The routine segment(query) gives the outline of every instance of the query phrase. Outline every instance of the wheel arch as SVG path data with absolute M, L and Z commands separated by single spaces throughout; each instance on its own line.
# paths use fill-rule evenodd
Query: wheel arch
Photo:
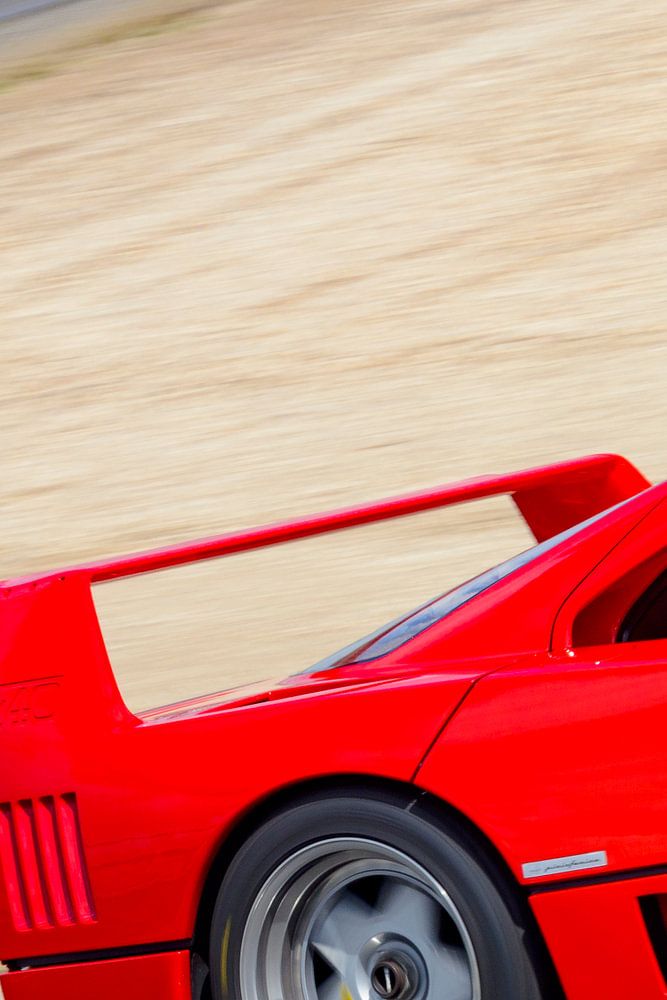
M 208 961 L 208 948 L 214 907 L 223 878 L 236 853 L 251 834 L 274 816 L 293 806 L 318 796 L 349 794 L 377 793 L 385 799 L 393 799 L 398 807 L 419 814 L 437 826 L 455 834 L 491 878 L 517 919 L 528 931 L 533 959 L 544 972 L 543 988 L 545 1000 L 565 1000 L 565 996 L 541 931 L 529 905 L 527 895 L 496 845 L 468 817 L 444 800 L 416 785 L 375 775 L 343 773 L 302 780 L 280 788 L 250 805 L 225 832 L 220 841 L 203 880 L 196 916 L 193 939 L 193 952 Z

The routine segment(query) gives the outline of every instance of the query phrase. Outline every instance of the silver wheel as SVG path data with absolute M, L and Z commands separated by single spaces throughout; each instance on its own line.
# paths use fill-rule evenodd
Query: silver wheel
M 256 895 L 242 937 L 239 972 L 242 1000 L 427 1000 L 480 1000 L 480 982 L 478 964 L 466 925 L 446 890 L 432 875 L 405 853 L 373 840 L 358 838 L 335 838 L 318 841 L 294 853 L 270 874 Z

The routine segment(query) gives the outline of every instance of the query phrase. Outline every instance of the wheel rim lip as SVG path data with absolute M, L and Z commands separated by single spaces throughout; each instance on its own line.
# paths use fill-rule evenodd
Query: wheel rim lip
M 377 862 L 401 866 L 383 871 L 411 882 L 433 897 L 453 921 L 461 939 L 471 979 L 470 1000 L 481 1000 L 479 965 L 469 931 L 458 908 L 441 882 L 412 857 L 399 849 L 373 838 L 347 836 L 323 838 L 303 846 L 283 860 L 269 875 L 257 894 L 245 923 L 242 940 L 239 967 L 242 1000 L 268 1000 L 269 994 L 266 989 L 265 979 L 270 973 L 268 966 L 280 967 L 280 976 L 284 971 L 284 944 L 279 962 L 274 946 L 267 940 L 278 926 L 286 932 L 294 910 L 298 913 L 292 924 L 302 922 L 306 929 L 292 944 L 291 962 L 299 965 L 298 992 L 294 991 L 294 1000 L 314 1000 L 317 994 L 304 991 L 309 936 L 322 909 L 340 886 L 324 895 L 319 901 L 319 908 L 302 900 L 318 882 L 351 862 L 334 863 L 335 856 L 350 854 L 359 861 L 368 861 L 373 870 L 367 874 L 383 873 L 382 869 L 376 872 Z M 300 898 L 290 900 L 290 889 L 295 886 L 300 890 Z M 279 914 L 282 903 L 291 912 Z M 301 920 L 305 907 L 309 914 L 306 921 Z M 331 862 L 328 867 L 322 863 L 327 859 Z M 311 880 L 306 879 L 309 872 L 314 876 Z M 275 951 L 271 955 L 267 950 L 267 946 Z

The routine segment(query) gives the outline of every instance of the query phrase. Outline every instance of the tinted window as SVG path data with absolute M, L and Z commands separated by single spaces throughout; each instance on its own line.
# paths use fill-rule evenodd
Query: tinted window
M 583 530 L 623 504 L 618 504 L 515 556 L 458 587 L 422 605 L 417 609 L 386 624 L 362 639 L 358 640 L 315 664 L 303 673 L 317 672 L 373 660 L 392 652 L 497 583 Z

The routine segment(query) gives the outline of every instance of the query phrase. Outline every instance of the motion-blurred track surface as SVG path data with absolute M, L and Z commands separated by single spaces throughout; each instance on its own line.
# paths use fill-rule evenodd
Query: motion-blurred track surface
M 667 174 L 665 170 L 666 47 L 661 10 L 616 0 L 607 3 L 330 0 L 244 0 L 70 54 L 40 78 L 11 84 L 0 95 L 1 307 L 2 576 L 179 539 L 466 476 L 602 449 L 624 450 L 652 476 L 664 475 Z M 143 705 L 297 668 L 528 542 L 505 504 L 495 503 L 167 575 L 99 589 L 99 602 L 111 652 L 131 705 Z

